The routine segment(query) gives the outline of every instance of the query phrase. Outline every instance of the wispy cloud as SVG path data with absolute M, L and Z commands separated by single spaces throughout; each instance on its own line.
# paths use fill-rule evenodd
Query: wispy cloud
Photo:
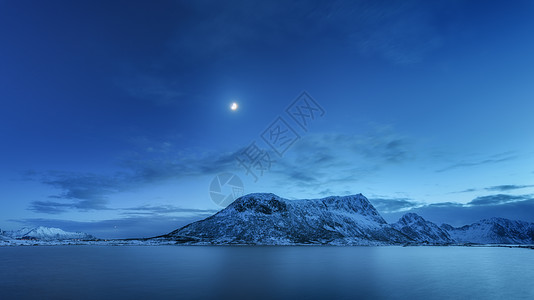
M 252 45 L 261 45 L 264 49 L 296 40 L 319 43 L 334 39 L 353 48 L 355 55 L 376 56 L 397 64 L 407 64 L 421 62 L 427 53 L 442 46 L 443 40 L 433 21 L 434 14 L 440 13 L 441 5 L 425 5 L 424 1 L 415 0 L 384 4 L 373 1 L 352 1 L 338 0 L 325 2 L 299 2 L 271 1 L 259 4 L 243 1 L 231 2 L 217 6 L 217 13 L 213 15 L 209 14 L 194 26 L 190 26 L 188 32 L 178 31 L 176 37 L 172 43 L 178 53 L 189 55 L 196 54 L 203 57 L 218 58 L 224 53 L 240 53 L 247 50 Z M 195 11 L 205 10 L 205 4 L 197 1 L 190 7 Z
M 140 187 L 170 179 L 210 175 L 237 169 L 234 153 L 205 153 L 201 154 L 182 155 L 175 158 L 133 159 L 123 160 L 120 164 L 122 170 L 110 175 L 102 174 L 51 171 L 39 173 L 32 172 L 25 175 L 26 179 L 33 180 L 58 189 L 61 193 L 48 196 L 56 200 L 41 201 L 43 200 L 34 201 L 30 204 L 29 209 L 36 212 L 51 214 L 56 214 L 71 210 L 85 211 L 90 210 L 108 210 L 109 196 L 113 194 L 136 189 Z
M 107 201 L 103 199 L 91 199 L 81 200 L 77 199 L 76 201 L 72 202 L 64 203 L 52 201 L 34 201 L 30 203 L 28 209 L 35 212 L 51 214 L 59 214 L 71 210 L 87 211 L 90 210 L 109 210 L 106 205 Z
M 447 223 L 456 226 L 463 226 L 484 219 L 495 217 L 499 217 L 534 222 L 534 195 L 529 194 L 521 195 L 494 194 L 478 197 L 467 203 L 446 202 L 423 205 L 409 209 L 409 212 L 414 212 L 419 214 L 429 220 L 438 223 Z M 395 212 L 388 212 L 379 210 L 389 222 L 394 222 L 407 211 Z
M 51 214 L 58 214 L 70 210 L 78 210 L 82 211 L 95 210 L 107 210 L 107 196 L 124 190 L 133 183 L 129 181 L 130 177 L 123 173 L 118 173 L 112 176 L 98 174 L 54 171 L 50 171 L 41 173 L 33 171 L 24 175 L 26 180 L 38 181 L 44 184 L 53 187 L 61 192 L 47 197 L 55 200 L 39 200 L 31 202 L 28 209 L 37 212 Z
M 472 188 L 468 188 L 470 189 L 460 190 L 462 191 L 449 192 L 452 193 L 466 193 L 473 192 L 478 190 L 480 189 Z
M 90 210 L 104 210 L 109 209 L 110 196 L 121 192 L 134 190 L 138 188 L 171 179 L 188 178 L 199 176 L 214 175 L 223 172 L 237 172 L 242 171 L 235 158 L 244 148 L 224 153 L 195 151 L 183 152 L 173 155 L 173 144 L 166 142 L 150 143 L 143 139 L 138 142 L 144 152 L 130 155 L 118 163 L 119 170 L 110 174 L 103 174 L 53 171 L 28 173 L 25 177 L 30 180 L 38 181 L 59 190 L 57 194 L 50 195 L 48 200 L 36 200 L 30 204 L 29 209 L 36 212 L 50 214 L 58 214 L 71 210 L 85 211 Z M 304 137 L 288 151 L 289 154 L 276 161 L 269 173 L 275 181 L 284 182 L 284 185 L 319 188 L 319 184 L 350 184 L 390 164 L 399 164 L 413 159 L 410 140 L 396 133 L 390 128 L 383 127 L 364 135 L 332 134 L 309 134 Z
M 327 185 L 338 184 L 349 184 L 364 178 L 388 165 L 404 163 L 415 158 L 412 149 L 412 141 L 405 137 L 395 133 L 390 129 L 380 129 L 364 135 L 356 135 L 332 133 L 314 134 L 306 135 L 288 151 L 286 155 L 275 163 L 271 171 L 282 182 L 291 182 L 297 185 L 316 188 Z
M 18 220 L 9 220 L 12 222 L 21 223 L 26 226 L 40 226 L 57 227 L 69 231 L 83 231 L 94 235 L 101 238 L 115 238 L 148 237 L 155 236 L 164 234 L 195 221 L 203 219 L 212 215 L 219 210 L 207 209 L 185 208 L 172 205 L 144 205 L 140 206 L 114 209 L 121 218 L 96 221 L 78 221 L 58 219 L 40 218 L 33 218 Z M 32 206 L 39 206 L 36 211 L 53 214 L 80 208 L 70 204 L 46 202 L 42 203 L 33 203 Z
M 485 190 L 492 191 L 500 191 L 504 192 L 505 191 L 509 191 L 518 189 L 522 189 L 527 188 L 534 187 L 534 185 L 500 185 L 498 186 L 494 186 L 486 188 L 485 189 Z
M 520 189 L 522 189 L 534 187 L 534 185 L 499 185 L 497 186 L 492 186 L 484 188 L 471 188 L 456 192 L 451 192 L 454 193 L 466 193 L 480 191 L 484 190 L 486 191 L 490 191 L 505 192 Z
M 476 160 L 468 161 L 461 161 L 448 166 L 444 168 L 439 169 L 435 172 L 443 172 L 455 169 L 473 167 L 482 165 L 495 164 L 512 160 L 518 157 L 515 153 L 508 152 L 497 154 L 485 159 Z
M 380 57 L 397 64 L 411 64 L 421 62 L 428 53 L 443 46 L 444 40 L 435 26 L 431 21 L 436 13 L 441 8 L 428 6 L 420 1 L 405 1 L 386 5 L 376 2 L 362 2 L 356 5 L 349 1 L 338 1 L 342 3 L 340 8 L 350 8 L 342 15 L 352 19 L 348 32 L 349 41 L 361 54 Z
M 532 195 L 518 195 L 520 196 L 501 194 L 497 194 L 495 195 L 491 195 L 478 197 L 469 202 L 467 205 L 471 206 L 488 205 L 498 205 L 513 202 L 523 201 L 532 199 Z
M 56 227 L 68 231 L 79 231 L 88 233 L 100 238 L 135 238 L 152 237 L 165 234 L 193 222 L 207 217 L 212 214 L 202 213 L 183 216 L 159 215 L 143 215 L 131 216 L 115 219 L 111 219 L 96 221 L 78 221 L 57 219 L 41 218 L 35 218 L 10 220 L 8 221 L 20 224 L 22 226 L 39 226 Z
M 369 198 L 369 200 L 378 211 L 382 213 L 389 213 L 406 211 L 423 205 L 409 198 Z
M 121 209 L 124 211 L 123 214 L 132 215 L 154 215 L 154 216 L 158 215 L 180 213 L 206 214 L 213 214 L 219 211 L 218 210 L 210 209 L 205 209 L 185 208 L 179 207 L 172 205 L 146 205 L 142 206 Z
M 440 207 L 444 208 L 449 207 L 464 207 L 465 205 L 460 203 L 452 202 L 443 202 L 439 203 L 434 203 L 426 205 L 428 207 L 438 208 Z
M 443 46 L 445 40 L 433 19 L 442 9 L 443 4 L 425 5 L 425 1 L 419 0 L 404 1 L 396 3 L 381 3 L 374 1 L 356 1 L 337 0 L 324 2 L 312 1 L 308 2 L 266 1 L 252 3 L 248 1 L 227 1 L 216 3 L 201 1 L 194 1 L 179 4 L 177 9 L 192 17 L 175 19 L 175 25 L 159 55 L 146 62 L 131 64 L 124 72 L 124 76 L 116 79 L 117 85 L 133 98 L 163 106 L 175 106 L 202 98 L 198 81 L 209 82 L 214 67 L 219 62 L 253 53 L 283 53 L 287 56 L 300 47 L 280 47 L 280 45 L 312 45 L 331 44 L 344 45 L 355 57 L 378 58 L 394 64 L 412 64 L 422 62 L 428 54 Z M 192 70 L 186 73 L 177 73 L 178 68 Z

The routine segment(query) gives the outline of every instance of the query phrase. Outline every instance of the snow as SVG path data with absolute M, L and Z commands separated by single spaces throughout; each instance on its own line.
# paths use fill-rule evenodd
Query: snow
M 455 242 L 446 231 L 435 224 L 414 213 L 408 213 L 401 217 L 397 223 L 392 224 L 393 227 L 406 235 L 415 242 L 429 244 L 451 244 Z
M 453 239 L 458 243 L 496 244 L 534 244 L 534 223 L 510 220 L 502 218 L 492 218 L 488 219 L 482 220 L 473 224 L 464 226 L 459 228 L 455 228 L 447 224 L 444 224 L 440 227 L 446 228 Z
M 4 240 L 19 240 L 23 239 L 28 240 L 53 241 L 70 240 L 91 240 L 96 238 L 86 233 L 76 232 L 67 232 L 61 229 L 48 227 L 39 226 L 34 228 L 23 228 L 19 230 L 11 231 L 2 231 L 0 234 Z
M 328 197 L 320 199 L 312 199 L 290 200 L 282 198 L 276 195 L 259 193 L 247 195 L 239 198 L 223 210 L 213 216 L 201 221 L 190 224 L 169 234 L 170 239 L 177 237 L 190 237 L 197 241 L 219 244 L 226 243 L 271 245 L 288 244 L 354 244 L 385 243 L 403 243 L 410 240 L 391 228 L 362 194 L 340 197 Z
M 445 224 L 440 227 L 414 213 L 405 214 L 397 223 L 388 224 L 366 198 L 361 194 L 341 197 L 335 196 L 317 199 L 288 200 L 273 194 L 257 193 L 240 197 L 226 208 L 203 220 L 192 223 L 161 237 L 148 239 L 110 240 L 97 239 L 89 234 L 78 232 L 68 232 L 58 228 L 43 227 L 25 228 L 14 231 L 0 231 L 0 246 L 61 245 L 171 245 L 179 244 L 212 245 L 350 245 L 376 246 L 381 245 L 449 245 L 453 244 L 534 245 L 534 223 L 530 223 L 499 218 L 492 218 L 458 228 Z
M 505 237 L 494 234 L 495 226 L 488 224 L 476 227 L 474 223 L 469 229 L 456 229 L 451 226 L 439 226 L 413 213 L 406 214 L 396 223 L 388 224 L 365 197 L 360 194 L 341 197 L 335 196 L 318 199 L 289 200 L 270 193 L 256 193 L 243 196 L 218 213 L 201 221 L 195 222 L 174 231 L 165 236 L 169 239 L 179 239 L 188 244 L 244 244 L 267 245 L 306 244 L 352 245 L 396 245 L 400 244 L 421 245 L 444 245 L 474 243 L 505 243 L 534 244 L 534 226 L 528 223 L 495 218 L 488 222 L 492 224 L 496 222 L 502 224 L 500 231 Z M 502 230 L 502 226 L 510 226 L 515 224 L 513 228 Z M 475 238 L 484 234 L 486 239 Z M 519 237 L 514 237 L 518 232 L 522 232 Z

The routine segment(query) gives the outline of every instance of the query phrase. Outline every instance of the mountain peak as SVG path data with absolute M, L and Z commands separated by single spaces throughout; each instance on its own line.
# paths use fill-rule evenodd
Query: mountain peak
M 398 222 L 401 223 L 408 225 L 406 224 L 419 223 L 423 223 L 427 221 L 422 217 L 415 213 L 406 213 L 400 218 Z
M 285 200 L 276 195 L 272 193 L 251 193 L 243 196 L 237 199 L 227 207 L 230 209 L 233 209 L 240 212 L 250 211 L 265 214 L 270 214 L 278 212 L 283 212 L 287 210 L 287 206 Z
M 235 201 L 237 201 L 240 199 L 249 199 L 262 200 L 266 200 L 274 198 L 276 199 L 280 199 L 281 198 L 277 195 L 273 193 L 250 193 L 245 195 L 244 195 L 236 199 Z
M 358 213 L 380 217 L 379 214 L 366 197 L 361 194 L 357 194 L 344 196 L 333 196 L 317 199 L 309 199 L 289 200 L 272 193 L 251 193 L 238 198 L 226 208 L 235 210 L 239 212 L 251 211 L 265 214 L 280 213 L 287 211 L 288 205 L 300 203 L 313 203 L 318 204 L 329 210 L 338 210 L 345 211 L 349 213 Z
M 368 214 L 370 215 L 379 216 L 378 212 L 365 196 L 361 194 L 354 194 L 356 195 L 338 196 L 332 196 L 320 199 L 316 199 L 322 202 L 326 208 L 330 209 L 334 209 L 345 210 L 351 212 Z
M 448 233 L 443 229 L 439 227 L 435 224 L 431 222 L 426 220 L 420 216 L 415 213 L 407 213 L 401 217 L 397 223 L 392 224 L 393 227 L 409 237 L 416 242 L 420 242 L 434 244 L 449 244 L 453 242 Z

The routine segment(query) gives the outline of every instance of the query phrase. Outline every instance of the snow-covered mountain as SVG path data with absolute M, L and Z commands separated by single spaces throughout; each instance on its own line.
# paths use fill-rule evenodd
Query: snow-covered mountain
M 6 232 L 1 230 L 0 228 L 0 241 L 5 240 L 7 240 L 10 239 L 6 236 Z
M 288 200 L 273 194 L 258 193 L 246 195 L 237 199 L 227 207 L 214 215 L 200 221 L 190 224 L 172 232 L 164 237 L 178 240 L 204 242 L 216 244 L 258 244 L 262 245 L 295 244 L 346 244 L 361 245 L 384 244 L 395 244 L 411 242 L 409 238 L 387 224 L 370 202 L 362 194 L 342 197 L 334 196 L 320 199 Z
M 441 228 L 447 231 L 451 237 L 458 243 L 500 244 L 534 244 L 534 223 L 530 223 L 522 221 L 517 221 L 501 218 L 492 218 L 488 219 L 482 220 L 473 224 L 457 228 L 447 224 L 443 224 Z
M 0 231 L 0 245 L 22 245 L 38 243 L 51 244 L 90 243 L 107 244 L 131 244 L 142 243 L 151 245 L 180 243 L 191 244 L 217 244 L 289 245 L 300 244 L 360 245 L 440 245 L 473 243 L 478 244 L 525 244 L 534 245 L 534 223 L 497 218 L 486 219 L 473 224 L 457 228 L 447 224 L 439 226 L 414 213 L 408 213 L 401 217 L 396 223 L 388 224 L 368 200 L 362 194 L 347 196 L 334 196 L 318 199 L 289 200 L 270 193 L 259 193 L 246 195 L 237 199 L 223 210 L 203 220 L 192 223 L 165 235 L 150 239 L 105 241 L 97 239 L 91 235 L 79 232 L 67 232 L 57 228 L 41 227 L 29 228 L 13 231 Z
M 405 214 L 397 223 L 388 224 L 366 198 L 361 194 L 341 197 L 335 196 L 319 199 L 288 200 L 269 193 L 248 194 L 237 199 L 227 207 L 214 215 L 203 220 L 192 223 L 159 238 L 185 243 L 279 245 L 305 244 L 364 245 L 418 244 L 425 245 L 432 244 L 437 245 L 474 243 L 481 244 L 534 244 L 534 224 L 520 221 L 515 221 L 499 218 L 494 218 L 459 228 L 444 224 L 440 227 L 414 213 Z
M 427 244 L 449 244 L 454 243 L 454 241 L 447 232 L 435 224 L 414 213 L 407 213 L 397 222 L 391 225 L 392 227 L 398 230 L 407 236 L 415 242 Z
M 86 233 L 78 232 L 68 232 L 61 230 L 63 229 L 39 226 L 34 228 L 23 228 L 19 230 L 11 231 L 4 231 L 0 232 L 0 236 L 4 237 L 4 239 L 29 239 L 49 241 L 56 240 L 94 240 L 95 237 Z

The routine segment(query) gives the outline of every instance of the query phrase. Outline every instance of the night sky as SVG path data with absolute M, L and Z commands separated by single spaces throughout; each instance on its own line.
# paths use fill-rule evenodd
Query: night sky
M 222 209 L 211 200 L 210 184 L 217 174 L 232 173 L 243 181 L 244 193 L 270 192 L 289 199 L 363 193 L 389 222 L 412 210 L 433 222 L 458 226 L 495 216 L 534 222 L 534 37 L 534 2 L 526 1 L 251 1 L 0 1 L 0 228 L 5 230 L 40 225 L 90 233 L 100 237 L 145 237 L 163 234 Z M 248 172 L 238 159 L 255 154 L 260 153 L 264 164 L 254 164 Z M 229 109 L 235 100 L 238 110 Z

